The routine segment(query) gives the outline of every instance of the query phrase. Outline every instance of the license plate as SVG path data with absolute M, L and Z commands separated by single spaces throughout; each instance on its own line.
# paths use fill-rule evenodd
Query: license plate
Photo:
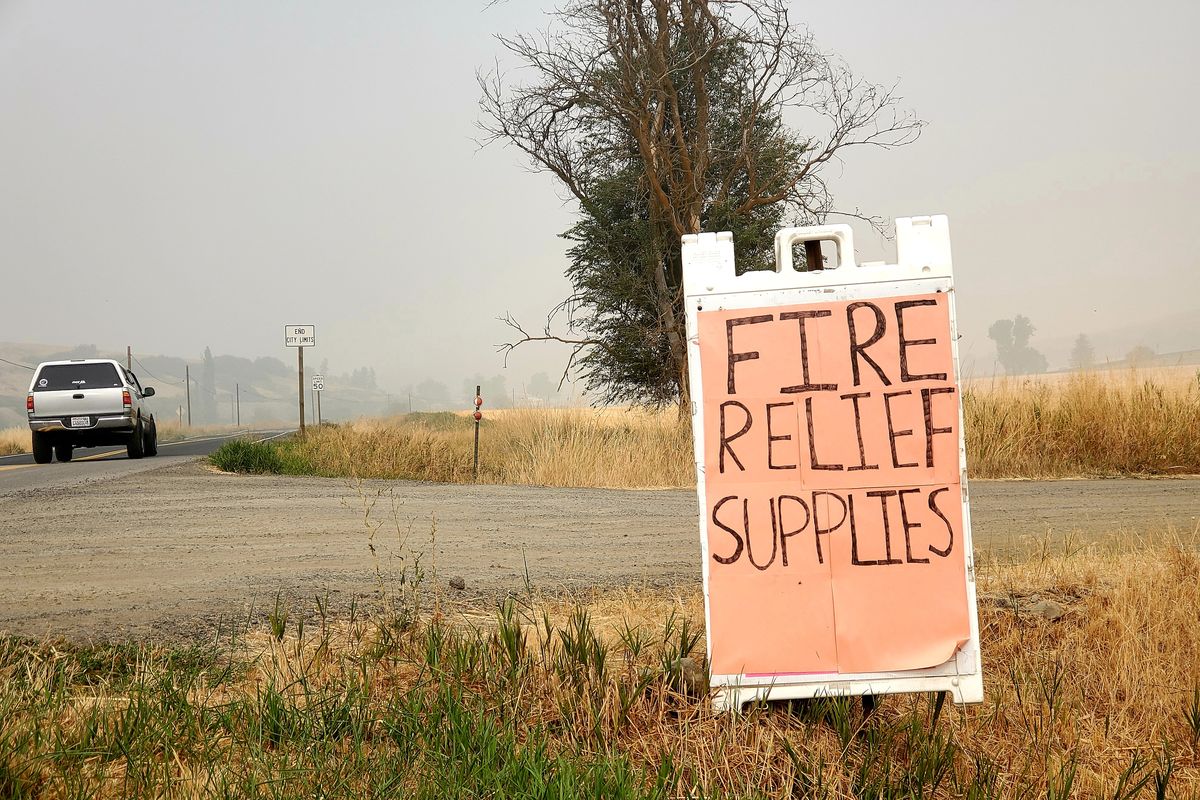
M 84 416 L 80 417 L 71 417 L 70 422 L 70 426 L 73 428 L 83 428 L 90 427 L 90 417 Z

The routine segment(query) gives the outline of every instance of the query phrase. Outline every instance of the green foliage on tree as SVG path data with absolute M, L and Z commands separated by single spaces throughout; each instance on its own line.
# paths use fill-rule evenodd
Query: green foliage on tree
M 785 224 L 823 221 L 834 205 L 823 171 L 855 146 L 891 148 L 914 140 L 921 124 L 909 114 L 898 113 L 892 91 L 857 79 L 844 63 L 817 48 L 807 30 L 792 23 L 783 0 L 574 0 L 551 14 L 552 26 L 539 36 L 520 35 L 499 40 L 531 80 L 511 87 L 499 70 L 481 75 L 483 126 L 490 138 L 516 146 L 536 169 L 550 172 L 576 201 L 580 219 L 563 235 L 571 244 L 566 272 L 573 292 L 549 314 L 543 333 L 527 331 L 517 319 L 505 317 L 519 337 L 501 348 L 507 351 L 530 341 L 558 341 L 573 348 L 563 378 L 573 371 L 599 401 L 688 405 L 687 366 L 680 238 L 701 231 L 733 231 L 741 271 L 771 265 L 774 232 Z M 785 117 L 802 121 L 803 130 L 785 124 Z

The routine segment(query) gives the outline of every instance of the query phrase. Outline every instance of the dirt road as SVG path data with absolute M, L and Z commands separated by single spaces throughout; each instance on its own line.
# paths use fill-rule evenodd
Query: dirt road
M 376 566 L 393 579 L 407 556 L 423 551 L 422 567 L 444 586 L 448 578 L 461 575 L 471 596 L 522 590 L 526 576 L 539 589 L 577 588 L 603 584 L 697 582 L 699 571 L 694 494 L 686 491 L 622 491 L 372 482 L 358 487 L 336 479 L 223 476 L 194 461 L 105 480 L 0 490 L 0 631 L 35 636 L 122 638 L 209 631 L 219 619 L 249 615 L 272 603 L 278 590 L 306 600 L 326 591 L 336 606 L 372 592 Z M 1175 527 L 1192 532 L 1200 516 L 1200 480 L 974 482 L 972 492 L 976 548 L 982 558 L 1006 557 L 1047 532 L 1091 538 Z

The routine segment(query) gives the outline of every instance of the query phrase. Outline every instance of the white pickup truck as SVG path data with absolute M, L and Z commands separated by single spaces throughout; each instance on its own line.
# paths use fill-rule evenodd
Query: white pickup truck
M 71 461 L 74 448 L 125 444 L 128 456 L 135 459 L 157 454 L 157 435 L 154 417 L 144 405 L 144 399 L 155 395 L 152 387 L 142 388 L 135 375 L 118 362 L 111 360 L 85 359 L 45 362 L 38 366 L 28 391 L 26 408 L 32 435 L 32 448 L 35 461 L 40 464 L 49 463 L 55 455 L 60 462 Z

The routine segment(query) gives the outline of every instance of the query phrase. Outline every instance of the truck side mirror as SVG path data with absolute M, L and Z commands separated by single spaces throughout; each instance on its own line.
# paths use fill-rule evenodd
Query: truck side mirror
M 155 395 L 155 389 L 152 387 L 144 387 L 142 394 L 143 394 L 143 397 L 151 397 Z

